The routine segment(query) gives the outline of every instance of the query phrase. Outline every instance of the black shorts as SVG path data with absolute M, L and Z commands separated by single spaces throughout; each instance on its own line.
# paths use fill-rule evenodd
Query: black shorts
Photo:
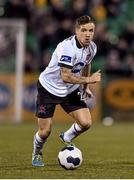
M 56 105 L 60 104 L 63 109 L 68 113 L 69 113 L 76 110 L 83 108 L 87 108 L 87 106 L 85 102 L 81 101 L 79 96 L 78 95 L 79 89 L 76 90 L 70 94 L 65 97 L 59 97 L 54 95 L 50 93 L 43 87 L 42 86 L 38 80 L 37 85 L 37 89 L 38 91 L 36 105 L 36 116 L 39 118 L 46 118 L 53 117 L 53 116 L 55 109 Z

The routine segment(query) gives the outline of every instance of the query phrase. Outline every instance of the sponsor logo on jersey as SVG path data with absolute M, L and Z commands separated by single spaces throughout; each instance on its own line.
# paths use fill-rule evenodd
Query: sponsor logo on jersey
M 76 64 L 73 66 L 72 72 L 74 73 L 77 73 L 81 71 L 84 66 L 84 63 L 82 62 L 80 62 Z
M 62 61 L 66 62 L 71 63 L 71 59 L 72 59 L 70 56 L 62 55 L 60 61 Z

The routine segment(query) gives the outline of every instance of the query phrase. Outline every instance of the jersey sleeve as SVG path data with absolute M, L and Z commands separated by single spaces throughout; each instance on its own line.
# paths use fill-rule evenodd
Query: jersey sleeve
M 93 58 L 96 54 L 97 52 L 97 45 L 92 41 L 91 44 L 92 54 Z
M 95 56 L 97 52 L 97 45 L 93 42 L 94 51 L 93 55 Z
M 61 43 L 60 43 L 57 49 L 58 63 L 58 65 L 62 67 L 66 67 L 72 69 L 74 62 L 74 52 L 73 47 L 71 43 L 72 42 L 64 41 Z
M 96 44 L 92 41 L 91 40 L 90 47 L 90 53 L 91 51 L 90 61 L 86 64 L 90 64 L 97 52 L 97 48 Z

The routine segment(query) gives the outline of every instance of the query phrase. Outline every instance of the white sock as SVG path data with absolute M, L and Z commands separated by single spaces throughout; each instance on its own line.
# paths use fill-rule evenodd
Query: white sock
M 70 141 L 79 135 L 83 132 L 82 128 L 76 123 L 74 123 L 64 134 L 64 140 L 67 142 L 72 142 Z
M 39 135 L 38 132 L 37 132 L 34 137 L 33 146 L 34 146 L 33 153 L 33 154 L 37 154 L 42 153 L 43 146 L 46 141 L 46 139 L 42 139 Z

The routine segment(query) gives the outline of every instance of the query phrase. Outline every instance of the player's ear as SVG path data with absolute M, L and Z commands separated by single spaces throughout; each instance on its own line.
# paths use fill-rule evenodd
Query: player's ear
M 75 31 L 76 36 L 78 34 L 78 30 L 79 30 L 76 26 Z

